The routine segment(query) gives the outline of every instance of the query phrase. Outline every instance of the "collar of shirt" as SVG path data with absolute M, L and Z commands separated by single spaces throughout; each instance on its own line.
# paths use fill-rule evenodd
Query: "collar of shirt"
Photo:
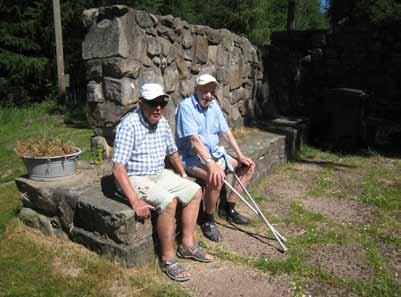
M 145 126 L 147 129 L 151 130 L 155 130 L 157 126 L 157 124 L 153 125 L 150 125 L 146 119 L 143 113 L 142 109 L 138 108 L 137 110 L 139 117 L 140 121 L 144 127 Z

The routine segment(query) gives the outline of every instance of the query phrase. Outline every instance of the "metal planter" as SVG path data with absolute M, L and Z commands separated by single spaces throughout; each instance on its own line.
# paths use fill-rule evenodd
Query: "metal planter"
M 29 178 L 33 180 L 44 181 L 51 181 L 59 179 L 76 174 L 77 163 L 77 159 L 81 152 L 80 148 L 76 148 L 76 152 L 68 155 L 60 156 L 45 157 L 41 157 L 21 156 L 26 166 L 28 172 Z

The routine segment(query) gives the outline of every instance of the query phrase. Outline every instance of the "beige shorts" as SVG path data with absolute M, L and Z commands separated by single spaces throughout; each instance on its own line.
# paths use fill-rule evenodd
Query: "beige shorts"
M 130 176 L 129 179 L 137 195 L 143 200 L 154 206 L 158 211 L 163 211 L 171 201 L 175 198 L 183 204 L 186 205 L 193 198 L 195 194 L 200 188 L 200 186 L 194 182 L 187 179 L 183 178 L 176 174 L 172 170 L 164 169 L 159 175 L 145 176 Z

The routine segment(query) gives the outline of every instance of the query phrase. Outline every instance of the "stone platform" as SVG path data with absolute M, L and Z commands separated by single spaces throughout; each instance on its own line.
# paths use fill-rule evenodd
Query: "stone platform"
M 15 179 L 23 202 L 23 207 L 20 213 L 20 219 L 29 226 L 38 229 L 46 235 L 66 237 L 128 267 L 139 266 L 151 260 L 156 256 L 151 219 L 140 222 L 136 220 L 133 210 L 129 207 L 128 202 L 115 197 L 115 188 L 111 172 L 111 162 L 105 162 L 101 165 L 92 165 L 87 162 L 78 162 L 78 175 L 53 182 L 46 182 L 34 181 L 24 177 Z M 238 142 L 244 153 L 253 158 L 256 162 L 257 169 L 252 184 L 256 185 L 276 167 L 287 161 L 285 136 L 279 135 L 256 129 L 246 129 L 238 138 Z

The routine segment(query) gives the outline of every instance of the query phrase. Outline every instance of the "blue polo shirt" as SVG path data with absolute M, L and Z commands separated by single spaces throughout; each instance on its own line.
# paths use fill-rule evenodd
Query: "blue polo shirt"
M 210 103 L 208 107 L 204 108 L 200 105 L 196 97 L 196 93 L 191 96 L 181 101 L 176 110 L 176 141 L 178 150 L 185 165 L 191 167 L 198 164 L 200 160 L 199 156 L 194 151 L 189 136 L 194 135 L 198 135 L 211 155 L 216 158 L 220 158 L 222 154 L 219 150 L 219 136 L 228 132 L 229 131 L 229 127 L 217 102 L 214 100 Z

